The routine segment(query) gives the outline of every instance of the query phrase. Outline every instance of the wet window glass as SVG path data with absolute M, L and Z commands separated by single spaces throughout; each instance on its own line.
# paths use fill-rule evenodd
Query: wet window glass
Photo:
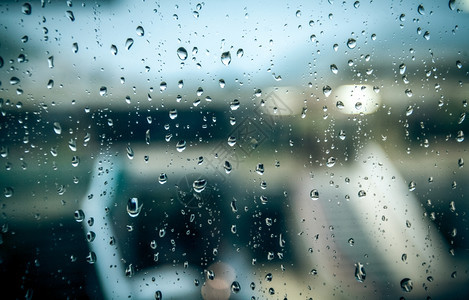
M 469 294 L 468 166 L 467 121 L 469 90 L 469 1 L 283 1 L 194 2 L 101 0 L 40 1 L 1 1 L 0 8 L 0 272 L 6 296 L 16 299 L 393 299 L 461 299 Z

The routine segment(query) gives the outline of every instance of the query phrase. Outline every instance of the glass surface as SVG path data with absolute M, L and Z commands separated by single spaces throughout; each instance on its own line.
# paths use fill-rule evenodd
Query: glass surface
M 0 222 L 0 274 L 6 298 L 25 299 L 420 299 L 462 299 L 469 295 L 468 169 L 467 120 L 469 89 L 469 0 L 434 1 L 240 1 L 227 3 L 222 1 L 41 1 L 1 1 L 0 6 Z

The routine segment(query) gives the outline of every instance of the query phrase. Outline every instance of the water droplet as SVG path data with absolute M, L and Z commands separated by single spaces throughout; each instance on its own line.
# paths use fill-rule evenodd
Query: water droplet
M 359 198 L 360 197 L 362 197 L 366 196 L 366 192 L 364 190 L 360 190 L 358 193 Z
M 113 44 L 112 44 L 110 48 L 111 54 L 116 55 L 117 55 L 118 51 L 117 46 Z
M 338 100 L 336 103 L 336 107 L 339 109 L 343 109 L 344 107 L 344 103 L 342 101 Z
M 334 157 L 330 157 L 327 159 L 326 166 L 328 167 L 332 167 L 334 166 L 336 162 L 336 158 Z
M 366 278 L 366 273 L 364 267 L 364 265 L 359 262 L 358 261 L 355 265 L 355 278 L 356 278 L 358 282 L 364 282 L 364 281 Z
M 449 5 L 450 10 L 454 10 L 455 8 L 455 6 L 456 0 L 449 0 L 448 7 Z
M 225 160 L 224 167 L 225 171 L 228 175 L 232 170 L 232 166 L 230 162 L 226 161 Z
M 125 46 L 126 50 L 130 50 L 130 49 L 133 45 L 134 44 L 134 40 L 132 38 L 128 38 L 125 43 Z
M 62 130 L 61 126 L 59 122 L 54 122 L 53 124 L 53 128 L 55 133 L 60 135 L 62 131 Z
M 409 105 L 406 110 L 406 116 L 410 116 L 413 112 L 413 106 Z
M 184 140 L 179 140 L 181 141 L 177 142 L 176 147 L 177 151 L 180 152 L 184 151 L 186 148 L 186 141 Z
M 159 87 L 160 89 L 160 91 L 165 91 L 167 88 L 167 83 L 163 81 L 164 82 L 161 82 Z
M 339 137 L 341 140 L 345 140 L 346 136 L 346 134 L 344 130 L 340 130 Z
M 76 210 L 74 213 L 74 218 L 77 222 L 81 222 L 85 219 L 85 215 L 83 211 L 80 209 L 81 210 Z
M 223 52 L 221 55 L 221 62 L 226 66 L 228 66 L 230 64 L 231 60 L 231 54 L 228 50 L 227 52 Z
M 411 89 L 407 89 L 406 88 L 405 93 L 408 97 L 412 97 L 413 95 L 412 90 Z
M 96 236 L 95 232 L 91 231 L 89 231 L 88 233 L 87 231 L 86 238 L 88 242 L 93 242 Z
M 231 288 L 232 292 L 235 293 L 235 294 L 240 292 L 241 288 L 240 284 L 238 283 L 240 282 L 235 281 L 233 283 L 232 281 Z
M 24 3 L 22 6 L 22 13 L 26 15 L 30 15 L 32 11 L 32 8 L 30 3 Z
M 77 156 L 73 156 L 72 159 L 72 165 L 73 167 L 77 167 L 78 166 L 80 162 L 80 158 Z
M 133 265 L 131 264 L 129 264 L 127 268 L 125 270 L 125 276 L 127 277 L 131 277 L 133 276 L 135 271 Z
M 181 47 L 177 49 L 177 55 L 180 60 L 186 60 L 188 55 L 187 50 L 183 47 Z
M 405 253 L 403 253 L 401 257 L 401 260 L 404 262 L 406 262 L 407 258 L 407 254 Z
M 310 191 L 310 198 L 315 201 L 319 199 L 319 193 L 317 189 L 314 189 Z
M 10 79 L 10 83 L 11 85 L 15 85 L 20 83 L 20 79 L 16 77 L 11 77 Z
M 348 241 L 349 245 L 351 246 L 355 245 L 353 244 L 355 243 L 353 238 L 349 238 Z
M 417 9 L 418 13 L 421 15 L 425 15 L 425 10 L 422 4 L 420 4 Z
M 150 143 L 150 129 L 147 129 L 145 133 L 145 142 L 148 146 Z
M 360 2 L 359 1 L 355 1 L 353 5 L 354 7 L 354 8 L 358 9 L 360 5 Z
M 235 100 L 231 101 L 230 105 L 230 109 L 233 110 L 233 111 L 238 109 L 240 105 L 240 101 L 237 99 L 233 99 Z
M 105 86 L 101 86 L 99 92 L 100 96 L 106 96 L 107 94 L 107 88 Z
M 89 264 L 93 264 L 95 263 L 97 259 L 96 254 L 92 251 L 91 250 L 86 258 L 86 260 Z
M 428 31 L 426 31 L 423 36 L 426 40 L 429 40 L 430 38 L 430 32 Z
M 139 36 L 144 36 L 144 30 L 142 26 L 138 26 L 136 29 L 136 34 Z
M 266 204 L 268 203 L 268 198 L 266 196 L 262 195 L 261 194 L 260 199 L 261 203 L 265 205 Z
M 331 64 L 330 67 L 331 72 L 334 74 L 338 74 L 338 68 L 335 64 Z
M 172 109 L 171 111 L 170 109 L 169 115 L 170 119 L 174 119 L 178 117 L 177 116 L 178 114 L 176 109 Z
M 241 58 L 244 54 L 244 50 L 240 48 L 240 49 L 237 50 L 237 54 L 238 58 Z
M 229 146 L 233 147 L 236 143 L 236 138 L 237 137 L 231 136 L 227 139 L 229 140 L 227 141 Z
M 162 294 L 162 292 L 158 290 L 158 291 L 155 292 L 155 300 L 161 300 L 163 299 Z
M 457 142 L 463 142 L 464 140 L 464 132 L 461 130 L 459 130 L 456 137 Z
M 406 71 L 406 65 L 402 63 L 402 64 L 399 65 L 399 72 L 402 76 Z
M 68 144 L 71 151 L 76 151 L 77 149 L 76 145 L 76 141 L 74 139 L 70 139 Z
M 265 280 L 269 282 L 271 282 L 273 278 L 273 275 L 271 273 L 267 273 L 265 276 Z
M 408 278 L 403 278 L 400 283 L 401 289 L 405 292 L 411 292 L 413 288 L 413 282 Z
M 256 168 L 256 172 L 260 175 L 263 175 L 264 173 L 264 165 L 262 163 L 258 163 L 260 164 L 257 164 Z
M 74 15 L 72 11 L 68 10 L 69 11 L 66 11 L 65 15 L 66 13 L 66 15 L 72 22 L 76 20 L 75 19 Z
M 347 42 L 347 47 L 350 49 L 354 49 L 356 46 L 356 40 L 352 38 L 349 38 Z
M 193 182 L 193 188 L 195 192 L 200 193 L 206 188 L 207 182 L 205 179 L 198 179 Z
M 416 188 L 416 183 L 414 181 L 410 181 L 409 185 L 408 187 L 409 191 L 414 191 Z
M 126 147 L 127 156 L 129 159 L 133 159 L 134 157 L 134 153 L 133 149 L 129 146 Z
M 332 91 L 332 88 L 329 86 L 327 85 L 323 87 L 323 94 L 327 97 L 329 97 Z
M 461 168 L 464 166 L 464 162 L 463 158 L 459 158 L 458 161 L 458 167 Z
M 139 205 L 139 203 L 138 198 L 134 197 L 133 198 L 129 198 L 126 209 L 130 217 L 136 217 L 140 214 L 143 204 Z
M 167 175 L 164 173 L 160 173 L 158 180 L 159 183 L 161 184 L 165 184 L 167 181 Z
M 208 279 L 213 280 L 215 278 L 215 274 L 212 270 L 208 270 L 206 271 L 207 277 Z
M 455 206 L 455 202 L 452 200 L 449 204 L 449 208 L 451 212 L 455 212 L 456 208 Z

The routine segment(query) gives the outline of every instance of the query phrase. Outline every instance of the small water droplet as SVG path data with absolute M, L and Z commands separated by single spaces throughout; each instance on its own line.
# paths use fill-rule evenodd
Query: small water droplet
M 406 116 L 410 116 L 413 112 L 413 106 L 409 105 L 406 110 Z
M 412 90 L 411 89 L 407 89 L 406 88 L 405 93 L 408 97 L 412 97 L 413 95 Z
M 92 251 L 91 250 L 86 258 L 86 260 L 89 264 L 93 264 L 95 263 L 97 259 L 96 254 Z
M 455 8 L 455 6 L 456 0 L 449 0 L 448 7 L 449 5 L 450 10 L 454 10 Z
M 76 151 L 77 149 L 76 145 L 76 141 L 74 139 L 70 139 L 68 144 L 71 151 Z
M 208 279 L 213 280 L 214 280 L 215 276 L 215 275 L 214 271 L 210 270 L 208 270 L 206 271 L 207 277 Z
M 127 277 L 131 277 L 133 276 L 135 272 L 134 268 L 132 264 L 129 264 L 125 270 L 125 276 Z
M 89 231 L 88 233 L 87 231 L 86 238 L 88 242 L 92 242 L 94 241 L 96 236 L 95 232 L 91 231 Z
M 165 184 L 167 181 L 167 177 L 166 173 L 160 173 L 158 180 L 159 183 L 161 184 Z
M 177 142 L 176 147 L 177 151 L 180 152 L 184 151 L 186 148 L 186 141 L 184 140 L 179 140 L 181 141 Z
M 172 109 L 171 111 L 170 109 L 169 116 L 171 120 L 172 118 L 172 120 L 176 118 L 177 118 L 178 114 L 176 109 Z
M 336 158 L 334 157 L 330 157 L 327 159 L 326 166 L 328 167 L 332 167 L 334 166 L 336 162 Z
M 60 123 L 58 122 L 54 122 L 53 125 L 54 132 L 59 135 L 62 133 L 62 129 Z
M 134 153 L 133 149 L 129 146 L 126 147 L 127 157 L 132 160 L 134 157 Z
M 346 136 L 346 134 L 344 130 L 340 130 L 339 137 L 341 140 L 345 140 Z
M 128 38 L 125 43 L 125 46 L 126 50 L 130 50 L 130 49 L 133 45 L 134 44 L 134 40 L 132 38 Z
M 356 40 L 352 38 L 349 38 L 347 42 L 347 47 L 350 49 L 354 49 L 356 46 Z
M 22 6 L 22 13 L 26 15 L 30 15 L 32 11 L 32 8 L 30 3 L 24 3 Z
M 362 197 L 366 196 L 366 192 L 364 190 L 360 190 L 358 193 L 359 198 L 360 197 Z
M 464 132 L 461 130 L 459 130 L 456 137 L 456 141 L 459 142 L 463 142 L 464 140 Z
M 355 277 L 358 282 L 364 282 L 364 281 L 366 278 L 366 273 L 364 267 L 364 265 L 359 262 L 358 261 L 355 265 Z
M 401 257 L 401 260 L 404 262 L 406 262 L 407 258 L 407 254 L 405 253 L 403 253 Z
M 408 187 L 409 191 L 414 191 L 416 188 L 416 183 L 414 181 L 410 181 L 409 185 Z
M 413 284 L 412 280 L 408 278 L 403 278 L 400 283 L 401 289 L 405 292 L 411 292 L 413 288 Z
M 331 64 L 330 67 L 331 72 L 334 74 L 338 74 L 338 68 L 335 64 Z
M 129 198 L 126 209 L 129 216 L 132 217 L 137 217 L 140 213 L 143 206 L 143 204 L 139 205 L 139 203 L 138 198 L 134 197 L 133 198 Z
M 238 109 L 240 105 L 240 101 L 237 99 L 233 99 L 235 100 L 231 101 L 230 105 L 230 109 L 233 110 L 233 111 Z
M 221 55 L 221 62 L 226 66 L 228 66 L 230 64 L 231 60 L 231 54 L 228 50 L 227 52 L 223 52 Z
M 167 88 L 167 83 L 163 81 L 164 82 L 161 82 L 159 87 L 161 92 L 165 91 Z
M 349 238 L 348 241 L 349 245 L 351 246 L 355 245 L 353 244 L 355 243 L 353 238 Z
M 263 175 L 264 173 L 264 165 L 262 163 L 258 163 L 260 164 L 257 164 L 256 168 L 256 172 L 260 175 Z
M 458 167 L 461 168 L 464 166 L 464 162 L 463 158 L 459 158 L 458 161 Z
M 150 129 L 147 129 L 145 133 L 145 142 L 148 146 L 150 143 Z
M 428 31 L 426 31 L 423 36 L 425 39 L 425 40 L 429 40 L 430 38 L 430 32 Z
M 144 30 L 142 26 L 138 26 L 136 29 L 136 34 L 139 36 L 144 36 Z
M 237 54 L 238 58 L 241 58 L 244 54 L 244 50 L 240 48 L 240 49 L 237 50 Z
M 54 68 L 54 58 L 55 57 L 51 56 L 49 57 L 48 58 L 48 66 L 50 69 Z

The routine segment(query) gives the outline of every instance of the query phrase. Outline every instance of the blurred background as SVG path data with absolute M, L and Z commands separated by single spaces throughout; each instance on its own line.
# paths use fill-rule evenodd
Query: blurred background
M 469 260 L 467 184 L 467 109 L 469 70 L 469 2 L 464 0 L 438 1 L 324 1 L 311 3 L 270 1 L 205 2 L 133 1 L 1 1 L 0 8 L 0 183 L 1 196 L 0 275 L 8 298 L 185 299 L 417 299 L 466 298 L 469 294 Z

